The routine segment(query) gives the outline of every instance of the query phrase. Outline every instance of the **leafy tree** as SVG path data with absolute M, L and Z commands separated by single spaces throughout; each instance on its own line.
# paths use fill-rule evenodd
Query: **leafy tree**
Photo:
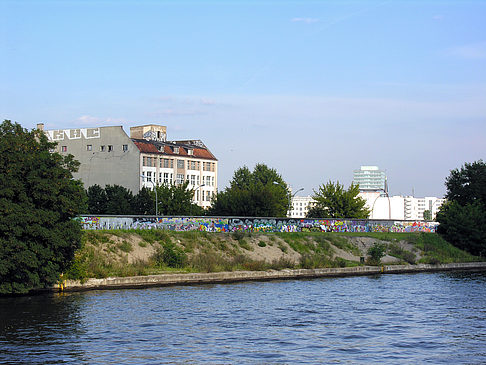
M 87 213 L 92 214 L 105 214 L 106 212 L 107 198 L 105 190 L 99 185 L 96 184 L 91 186 L 87 189 L 88 205 L 88 209 Z
M 17 294 L 51 286 L 68 267 L 73 259 L 75 250 L 81 246 L 81 227 L 74 217 L 86 208 L 86 196 L 81 181 L 72 179 L 72 172 L 76 171 L 79 164 L 72 155 L 62 156 L 57 153 L 50 153 L 56 144 L 48 141 L 46 135 L 39 130 L 28 131 L 16 123 L 6 120 L 0 126 L 0 294 Z
M 447 190 L 445 198 L 449 201 L 454 201 L 463 206 L 477 202 L 479 202 L 484 205 L 486 204 L 486 163 L 481 160 L 470 163 L 466 163 L 459 169 L 452 170 L 447 178 L 445 183 Z
M 423 219 L 426 220 L 431 220 L 432 218 L 432 214 L 430 210 L 424 210 L 423 215 Z
M 147 215 L 151 215 L 155 214 L 155 201 L 152 192 L 147 187 L 143 187 L 133 199 L 132 204 L 132 213 L 134 214 Z
M 486 256 L 486 164 L 481 160 L 471 163 L 465 163 L 461 169 L 454 169 L 446 179 L 445 184 L 447 188 L 446 198 L 448 199 L 447 203 L 442 205 L 437 215 L 436 219 L 440 224 L 437 231 L 444 239 L 457 247 L 467 251 L 474 255 Z
M 317 192 L 314 189 L 314 194 L 313 198 L 317 203 L 307 212 L 307 217 L 314 218 L 351 218 L 364 219 L 368 217 L 370 212 L 365 206 L 365 200 L 359 197 L 359 185 L 352 183 L 347 191 L 339 182 L 334 183 L 330 181 L 328 183 L 320 186 Z
M 106 205 L 105 214 L 122 215 L 127 215 L 132 214 L 132 210 L 133 196 L 132 192 L 128 189 L 122 186 L 114 184 L 116 185 L 107 185 L 104 190 L 105 190 L 107 200 Z
M 270 168 L 263 164 L 257 164 L 252 172 L 245 166 L 235 171 L 234 175 L 229 187 L 215 196 L 213 204 L 208 213 L 212 215 L 230 216 L 275 217 L 280 217 L 285 216 L 289 208 L 289 203 L 290 193 L 287 185 L 275 169 Z
M 193 202 L 194 190 L 188 188 L 189 181 L 187 181 L 181 184 L 165 184 L 157 186 L 158 213 L 161 215 L 204 215 L 204 210 Z M 155 192 L 152 192 L 152 196 L 155 200 Z

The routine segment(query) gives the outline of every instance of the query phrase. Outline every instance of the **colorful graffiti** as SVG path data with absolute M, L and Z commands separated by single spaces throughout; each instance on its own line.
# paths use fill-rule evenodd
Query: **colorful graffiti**
M 237 231 L 254 232 L 436 232 L 438 223 L 434 222 L 412 221 L 372 220 L 308 219 L 264 218 L 229 218 L 207 217 L 161 217 L 145 216 L 125 217 L 103 216 L 81 216 L 77 219 L 85 229 L 163 229 L 179 231 L 233 232 Z

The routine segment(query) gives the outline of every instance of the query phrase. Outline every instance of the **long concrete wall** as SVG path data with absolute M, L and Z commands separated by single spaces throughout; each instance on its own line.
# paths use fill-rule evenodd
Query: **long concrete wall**
M 381 220 L 326 219 L 300 219 L 278 218 L 254 218 L 232 217 L 164 217 L 142 216 L 81 216 L 77 218 L 85 229 L 165 229 L 177 231 L 188 231 L 192 230 L 214 232 L 232 232 L 236 231 L 255 232 L 307 232 L 311 231 L 326 232 L 436 232 L 437 222 L 413 221 Z
M 486 271 L 486 262 L 476 262 L 472 263 L 462 263 L 431 265 L 427 264 L 411 265 L 365 266 L 337 268 L 282 270 L 256 271 L 243 271 L 208 273 L 169 274 L 129 277 L 116 277 L 101 279 L 90 279 L 83 283 L 79 281 L 67 280 L 54 287 L 54 291 L 82 291 L 100 289 L 142 288 L 156 286 L 189 285 L 211 283 L 226 283 L 242 281 L 255 281 L 278 280 L 329 277 L 387 274 L 392 274 L 416 272 L 449 271 L 464 271 L 469 270 Z

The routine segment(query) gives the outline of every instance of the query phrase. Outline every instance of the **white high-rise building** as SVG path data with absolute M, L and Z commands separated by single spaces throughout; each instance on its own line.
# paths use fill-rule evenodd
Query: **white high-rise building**
M 388 193 L 387 183 L 386 180 L 386 175 L 384 170 L 380 170 L 378 166 L 361 166 L 359 170 L 354 170 L 353 182 L 356 184 L 359 184 L 360 191 L 379 191 Z

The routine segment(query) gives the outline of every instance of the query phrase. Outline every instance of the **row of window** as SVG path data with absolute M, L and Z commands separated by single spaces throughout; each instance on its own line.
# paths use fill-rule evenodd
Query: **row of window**
M 176 184 L 180 184 L 184 183 L 185 179 L 189 181 L 189 185 L 196 186 L 200 185 L 200 175 L 187 175 L 187 177 L 183 174 L 177 174 L 175 182 Z M 173 173 L 159 173 L 158 182 L 160 184 L 171 184 L 174 182 L 173 177 Z M 214 176 L 202 176 L 202 183 L 204 186 L 213 187 L 215 186 L 215 180 Z M 149 182 L 156 182 L 157 177 L 155 172 L 149 171 L 141 173 Z
M 113 152 L 114 150 L 114 146 L 112 145 L 102 145 L 99 147 L 99 151 L 102 152 Z M 93 145 L 89 144 L 87 145 L 86 146 L 86 150 L 89 151 L 93 151 Z M 61 152 L 68 152 L 68 147 L 64 145 L 62 146 L 61 147 Z M 125 144 L 123 145 L 122 146 L 122 151 L 124 152 L 128 151 L 128 146 L 129 145 Z
M 174 159 L 170 158 L 160 158 L 148 156 L 143 156 L 143 160 L 142 162 L 143 166 L 150 167 L 157 167 L 157 164 L 161 168 L 174 168 Z M 200 171 L 200 161 L 186 161 L 181 159 L 177 159 L 176 162 L 177 169 L 185 169 L 186 165 L 188 170 L 195 170 Z M 211 162 L 203 162 L 203 171 L 215 171 L 215 163 Z

